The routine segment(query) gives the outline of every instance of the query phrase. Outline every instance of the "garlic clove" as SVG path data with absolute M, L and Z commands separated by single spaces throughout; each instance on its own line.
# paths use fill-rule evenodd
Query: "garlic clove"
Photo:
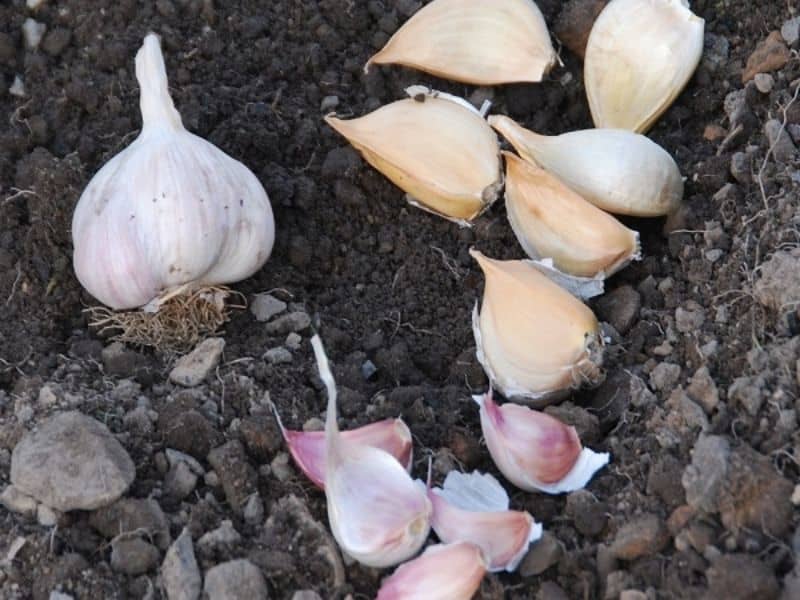
M 419 557 L 398 567 L 392 575 L 383 581 L 376 600 L 470 600 L 478 589 L 487 569 L 487 563 L 480 549 L 475 545 L 468 542 L 459 542 L 451 544 L 441 544 L 429 546 Z
M 677 165 L 670 155 L 654 142 L 645 136 L 621 129 L 594 129 L 574 131 L 556 136 L 540 135 L 526 129 L 506 116 L 492 115 L 488 123 L 504 136 L 523 158 L 540 166 L 559 178 L 566 185 L 596 206 L 611 213 L 645 217 L 660 216 L 675 213 L 679 207 L 683 194 L 683 180 Z
M 506 168 L 506 207 L 509 221 L 516 236 L 526 253 L 533 259 L 551 257 L 556 268 L 565 273 L 580 277 L 594 277 L 600 274 L 609 276 L 639 256 L 638 233 L 623 226 L 619 221 L 588 202 L 546 171 L 508 152 L 504 152 Z
M 126 309 L 142 307 L 175 290 L 232 283 L 250 276 L 260 268 L 270 255 L 274 240 L 274 221 L 268 197 L 255 175 L 246 167 L 203 139 L 186 131 L 169 94 L 166 71 L 158 37 L 152 33 L 147 35 L 136 57 L 136 75 L 140 88 L 140 106 L 143 124 L 141 133 L 133 143 L 114 157 L 96 173 L 82 194 L 73 215 L 74 268 L 81 284 L 100 302 L 115 309 Z
M 521 489 L 528 491 L 540 491 L 552 494 L 566 493 L 583 488 L 598 470 L 609 462 L 609 453 L 598 453 L 582 447 L 575 429 L 548 415 L 514 403 L 507 403 L 500 406 L 494 403 L 491 390 L 484 395 L 473 397 L 480 407 L 480 416 L 483 435 L 490 453 L 497 467 L 510 482 Z
M 328 395 L 325 436 L 325 491 L 329 523 L 334 537 L 344 552 L 363 564 L 373 567 L 384 567 L 397 564 L 416 554 L 428 537 L 432 508 L 423 483 L 412 480 L 406 470 L 393 456 L 382 449 L 349 441 L 338 431 L 335 383 L 319 336 L 315 335 L 311 340 L 321 378 L 327 389 Z
M 469 251 L 482 268 L 486 280 L 481 310 L 473 312 L 473 330 L 476 342 L 478 359 L 492 382 L 506 397 L 525 399 L 537 405 L 565 393 L 583 383 L 596 384 L 602 381 L 602 340 L 597 320 L 591 310 L 568 292 L 558 286 L 527 261 L 502 261 L 490 259 L 474 249 Z
M 428 495 L 433 507 L 432 527 L 441 541 L 447 543 L 462 541 L 470 542 L 481 548 L 492 572 L 503 571 L 513 572 L 526 553 L 531 542 L 538 540 L 542 534 L 542 525 L 535 522 L 528 512 L 509 510 L 509 500 L 505 491 L 492 475 L 475 472 L 466 474 L 453 471 L 447 475 L 442 489 L 436 488 L 429 490 Z
M 586 48 L 584 71 L 585 86 L 594 123 L 599 128 L 621 128 L 641 133 L 646 132 L 669 107 L 687 84 L 698 65 L 703 51 L 704 21 L 690 11 L 687 0 L 612 0 L 599 15 L 591 31 Z
M 392 37 L 384 47 L 368 61 L 365 70 L 372 64 L 399 64 L 427 72 L 446 79 L 479 85 L 492 85 L 516 82 L 539 82 L 555 63 L 556 57 L 543 16 L 533 0 L 434 0 L 415 13 Z
M 366 445 L 378 448 L 387 452 L 397 460 L 410 472 L 413 461 L 413 445 L 410 431 L 401 418 L 384 420 L 366 425 L 352 430 L 341 432 L 341 437 L 350 443 Z M 285 429 L 279 418 L 278 420 L 284 439 L 296 464 L 311 481 L 322 490 L 325 486 L 325 466 L 326 460 L 324 431 L 315 431 L 309 432 Z
M 502 184 L 498 139 L 479 112 L 463 101 L 454 101 L 447 95 L 418 93 L 412 98 L 396 101 L 360 118 L 343 120 L 329 114 L 324 120 L 358 149 L 369 163 L 431 212 L 456 220 L 468 221 L 476 217 L 496 199 Z

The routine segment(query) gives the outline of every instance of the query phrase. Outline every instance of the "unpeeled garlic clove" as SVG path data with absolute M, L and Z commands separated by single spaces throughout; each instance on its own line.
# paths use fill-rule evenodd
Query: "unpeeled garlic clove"
M 368 162 L 427 210 L 453 220 L 470 221 L 495 201 L 502 183 L 498 139 L 482 115 L 465 101 L 456 100 L 445 94 L 419 92 L 414 88 L 414 97 L 394 102 L 360 118 L 343 120 L 328 114 L 325 121 L 351 143 Z
M 519 398 L 540 405 L 584 383 L 596 384 L 602 381 L 602 340 L 597 319 L 588 307 L 549 279 L 528 261 L 502 261 L 490 259 L 474 249 L 469 251 L 484 272 L 486 281 L 480 313 L 476 305 L 473 315 L 473 328 L 477 349 L 477 357 L 493 384 L 508 398 Z
M 487 563 L 480 549 L 467 541 L 450 544 L 441 544 L 430 546 L 417 558 L 398 567 L 392 575 L 383 581 L 376 600 L 470 600 L 478 589 L 487 569 Z
M 451 80 L 480 85 L 492 85 L 516 82 L 539 82 L 555 63 L 556 57 L 544 19 L 536 4 L 531 0 L 435 0 L 416 12 L 368 62 L 365 69 L 372 64 L 399 64 L 417 69 Z
M 334 537 L 344 552 L 363 564 L 373 567 L 384 567 L 397 564 L 416 554 L 428 537 L 432 508 L 423 483 L 412 480 L 406 470 L 392 455 L 381 449 L 347 440 L 339 431 L 337 423 L 336 388 L 320 338 L 317 334 L 311 340 L 321 378 L 326 387 L 328 395 L 325 435 L 325 491 L 329 523 Z
M 641 133 L 646 132 L 672 103 L 688 82 L 700 61 L 703 49 L 704 21 L 692 13 L 686 0 L 612 0 L 599 15 L 590 33 L 585 54 L 584 75 L 585 86 L 594 123 L 599 128 L 621 128 Z
M 341 433 L 342 438 L 350 443 L 371 446 L 386 451 L 410 472 L 413 461 L 413 445 L 410 430 L 401 418 L 383 420 Z M 311 481 L 322 490 L 325 486 L 325 466 L 326 460 L 324 431 L 315 431 L 309 432 L 285 429 L 278 418 L 281 430 L 290 452 L 296 464 Z
M 676 213 L 683 195 L 683 180 L 677 165 L 670 155 L 657 144 L 645 136 L 621 129 L 594 129 L 574 131 L 556 136 L 540 135 L 524 128 L 506 116 L 492 115 L 488 123 L 504 136 L 522 157 L 542 167 L 559 178 L 565 184 L 597 207 L 612 213 L 645 217 L 661 216 Z
M 452 471 L 447 476 L 442 488 L 429 489 L 428 495 L 433 507 L 432 527 L 441 541 L 447 543 L 462 541 L 470 542 L 481 548 L 492 572 L 503 571 L 513 572 L 526 553 L 531 542 L 538 540 L 542 534 L 542 525 L 535 522 L 528 512 L 509 510 L 509 496 L 492 475 L 475 472 L 468 474 Z
M 639 255 L 638 233 L 623 226 L 617 219 L 597 208 L 546 171 L 508 152 L 504 152 L 506 168 L 506 189 L 505 194 L 508 219 L 516 236 L 526 253 L 533 259 L 552 258 L 556 268 L 565 273 L 580 277 L 610 276 Z
M 528 491 L 540 491 L 552 494 L 564 493 L 583 488 L 597 471 L 609 462 L 609 453 L 597 453 L 582 446 L 576 431 L 550 415 L 513 403 L 507 403 L 500 406 L 494 403 L 491 390 L 484 395 L 472 397 L 480 405 L 480 416 L 483 435 L 490 453 L 497 467 L 509 481 L 521 489 Z

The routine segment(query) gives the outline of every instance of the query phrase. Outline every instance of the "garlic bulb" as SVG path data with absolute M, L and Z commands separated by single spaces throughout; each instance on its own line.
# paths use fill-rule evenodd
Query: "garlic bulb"
M 258 270 L 271 254 L 274 238 L 274 221 L 268 197 L 253 173 L 210 143 L 185 130 L 169 94 L 166 71 L 158 37 L 152 33 L 147 35 L 136 57 L 136 74 L 140 87 L 140 105 L 143 123 L 141 133 L 133 143 L 110 160 L 91 180 L 77 204 L 72 223 L 75 271 L 80 282 L 100 302 L 115 309 L 129 309 L 143 306 L 183 286 L 210 286 L 235 282 L 248 277 Z
M 357 148 L 367 161 L 426 209 L 450 219 L 462 221 L 472 220 L 496 199 L 502 184 L 498 139 L 480 113 L 465 101 L 437 93 L 423 93 L 417 88 L 410 88 L 415 97 L 394 102 L 360 118 L 343 121 L 329 114 L 325 121 Z
M 490 453 L 497 467 L 509 481 L 521 489 L 528 491 L 540 491 L 552 494 L 565 493 L 583 488 L 598 470 L 609 462 L 609 453 L 597 453 L 582 446 L 575 429 L 548 415 L 514 403 L 508 403 L 498 406 L 493 400 L 491 390 L 486 395 L 473 397 L 480 407 L 480 415 L 483 435 Z
M 533 0 L 434 0 L 417 12 L 397 31 L 383 48 L 368 61 L 365 70 L 372 64 L 399 64 L 421 70 L 451 80 L 480 85 L 492 85 L 515 82 L 538 82 L 554 65 L 556 58 L 544 18 Z
M 522 157 L 537 164 L 556 176 L 568 186 L 594 205 L 611 213 L 645 217 L 661 216 L 676 213 L 683 195 L 683 181 L 676 163 L 664 149 L 645 136 L 621 129 L 594 129 L 574 131 L 556 136 L 544 136 L 525 129 L 508 117 L 493 114 L 488 122 L 508 140 Z
M 576 298 L 550 280 L 527 261 L 493 261 L 474 249 L 469 253 L 476 259 L 484 273 L 486 281 L 481 309 L 473 311 L 473 330 L 476 342 L 478 359 L 493 385 L 507 397 L 525 399 L 535 404 L 542 404 L 584 383 L 597 384 L 604 378 L 601 370 L 602 350 L 599 325 L 592 311 Z
M 589 203 L 546 171 L 510 153 L 504 152 L 506 167 L 506 204 L 508 219 L 516 236 L 526 253 L 533 259 L 552 257 L 555 267 L 566 273 L 581 277 L 593 277 L 599 274 L 609 276 L 639 256 L 638 233 L 625 227 L 616 219 Z
M 534 521 L 530 514 L 526 512 L 509 510 L 509 497 L 498 481 L 492 475 L 475 472 L 468 474 L 452 471 L 446 477 L 443 488 L 432 488 L 428 494 L 433 506 L 432 527 L 441 541 L 447 543 L 462 541 L 470 542 L 481 548 L 492 572 L 503 571 L 513 572 L 526 553 L 531 542 L 538 540 L 542 534 L 542 526 Z
M 601 12 L 590 33 L 585 54 L 584 76 L 585 86 L 594 123 L 599 128 L 621 128 L 641 133 L 646 132 L 669 107 L 688 82 L 700 61 L 703 49 L 704 21 L 692 13 L 686 0 L 612 0 Z
M 311 339 L 321 378 L 327 389 L 328 399 L 325 433 L 325 491 L 329 522 L 334 537 L 344 552 L 365 565 L 373 567 L 384 567 L 397 564 L 416 554 L 428 537 L 432 508 L 423 483 L 411 479 L 408 473 L 395 457 L 382 449 L 350 441 L 339 432 L 337 421 L 336 388 L 320 338 L 316 335 Z
M 342 439 L 350 443 L 372 446 L 388 452 L 410 472 L 413 462 L 413 448 L 410 430 L 401 418 L 384 420 L 366 425 L 356 429 L 341 432 Z M 296 464 L 311 481 L 320 488 L 325 489 L 325 467 L 326 459 L 324 431 L 307 431 L 286 430 L 279 419 L 278 420 L 284 439 Z
M 398 567 L 393 574 L 384 581 L 375 600 L 471 600 L 479 587 L 487 569 L 487 563 L 480 549 L 475 545 L 467 542 L 450 543 L 430 546 L 417 558 Z

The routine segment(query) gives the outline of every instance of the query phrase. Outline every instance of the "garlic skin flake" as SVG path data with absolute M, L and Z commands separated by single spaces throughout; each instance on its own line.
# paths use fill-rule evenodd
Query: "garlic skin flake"
M 602 341 L 599 325 L 592 311 L 576 298 L 553 282 L 528 261 L 503 261 L 490 259 L 472 248 L 470 253 L 483 270 L 486 281 L 481 309 L 473 311 L 473 328 L 477 349 L 477 357 L 493 385 L 508 398 L 518 398 L 535 405 L 543 405 L 584 383 L 595 385 L 602 381 Z
M 337 425 L 336 386 L 319 336 L 315 335 L 311 341 L 321 378 L 327 389 L 328 397 L 325 434 L 325 491 L 329 523 L 334 537 L 344 552 L 363 564 L 373 567 L 385 567 L 397 564 L 416 554 L 428 537 L 432 508 L 423 482 L 412 480 L 403 466 L 390 454 L 378 448 L 349 441 L 340 433 Z
M 548 415 L 514 403 L 507 403 L 500 406 L 494 403 L 491 390 L 482 396 L 472 396 L 480 407 L 480 416 L 483 434 L 490 453 L 497 467 L 512 484 L 526 491 L 540 491 L 551 494 L 567 493 L 583 488 L 598 470 L 609 462 L 609 453 L 597 453 L 582 446 L 575 429 Z
M 557 61 L 545 21 L 539 9 L 532 0 L 434 0 L 415 13 L 392 37 L 384 47 L 368 61 L 365 71 L 373 64 L 398 64 L 417 69 L 450 80 L 479 85 L 492 85 L 516 82 L 539 82 Z
M 398 567 L 393 574 L 384 581 L 375 600 L 470 600 L 479 588 L 487 569 L 487 564 L 482 552 L 477 546 L 468 542 L 459 542 L 451 544 L 441 544 L 429 546 L 419 557 Z
M 151 33 L 146 36 L 135 60 L 143 124 L 141 133 L 133 143 L 106 163 L 92 178 L 77 204 L 72 223 L 75 271 L 80 283 L 99 301 L 115 310 L 141 307 L 180 288 L 221 285 L 245 279 L 257 271 L 270 255 L 274 240 L 274 219 L 267 194 L 252 171 L 207 141 L 185 130 L 169 93 L 165 66 L 158 37 Z
M 542 534 L 542 526 L 534 521 L 530 514 L 526 512 L 509 510 L 509 497 L 498 481 L 492 475 L 475 472 L 468 474 L 452 471 L 447 476 L 442 488 L 429 489 L 428 495 L 433 505 L 432 527 L 441 541 L 447 543 L 462 541 L 470 542 L 481 548 L 492 572 L 504 571 L 513 572 L 527 552 L 531 542 L 538 540 Z
M 665 150 L 645 136 L 621 129 L 592 129 L 575 131 L 555 136 L 540 135 L 524 128 L 506 116 L 494 115 L 489 117 L 489 124 L 505 137 L 523 158 L 544 168 L 589 202 L 610 213 L 644 217 L 652 217 L 673 214 L 678 210 L 683 194 L 684 184 L 677 164 Z
M 623 226 L 617 219 L 597 208 L 546 171 L 508 152 L 503 152 L 506 168 L 506 189 L 505 194 L 508 219 L 518 240 L 531 259 L 552 258 L 556 268 L 565 273 L 580 277 L 610 276 L 639 255 L 638 233 Z
M 690 11 L 688 0 L 612 0 L 599 15 L 590 33 L 585 54 L 584 75 L 585 86 L 594 123 L 599 128 L 619 128 L 641 133 L 648 131 L 659 117 L 667 110 L 686 85 L 700 62 L 703 50 L 704 21 Z
M 389 453 L 410 473 L 413 462 L 413 444 L 410 430 L 401 418 L 378 421 L 352 430 L 341 432 L 341 437 L 349 443 L 366 445 L 378 448 Z M 326 459 L 324 431 L 314 431 L 310 432 L 285 429 L 279 419 L 279 424 L 285 441 L 296 464 L 313 483 L 321 489 L 325 489 L 325 469 Z
M 403 99 L 382 107 L 360 118 L 343 120 L 331 115 L 325 117 L 326 122 L 351 143 L 369 163 L 429 211 L 453 220 L 468 221 L 476 217 L 497 199 L 502 183 L 499 146 L 496 135 L 478 111 L 448 97 L 433 92 L 416 94 L 414 98 Z

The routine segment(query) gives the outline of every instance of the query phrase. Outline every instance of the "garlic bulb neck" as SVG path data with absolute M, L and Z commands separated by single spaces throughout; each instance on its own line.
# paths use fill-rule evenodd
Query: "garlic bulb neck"
M 158 36 L 151 32 L 145 37 L 143 45 L 136 54 L 135 63 L 136 76 L 140 87 L 140 106 L 144 129 L 155 127 L 168 127 L 174 130 L 184 130 L 180 115 L 176 109 L 168 89 L 168 81 L 165 64 L 161 50 Z

